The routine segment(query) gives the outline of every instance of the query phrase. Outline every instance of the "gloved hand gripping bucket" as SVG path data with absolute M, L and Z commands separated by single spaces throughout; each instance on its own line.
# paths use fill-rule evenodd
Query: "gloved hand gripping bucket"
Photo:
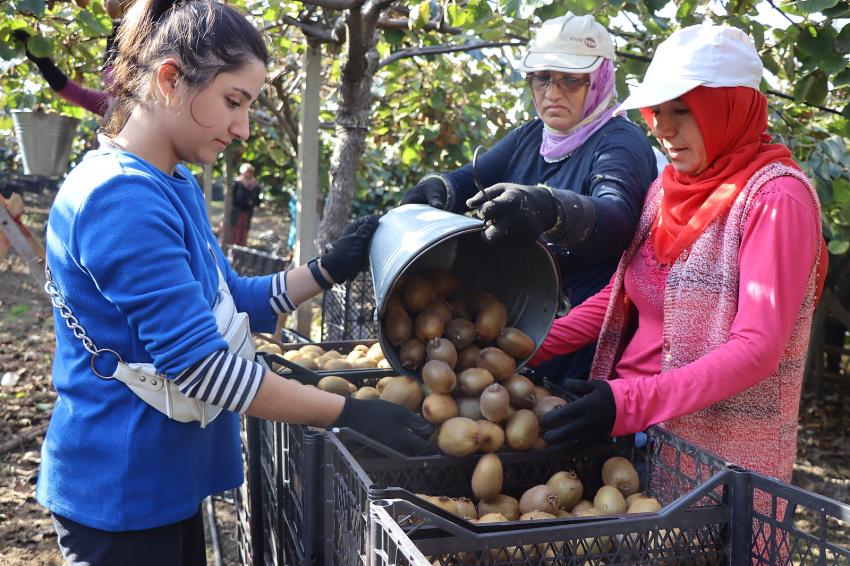
M 541 242 L 521 246 L 507 243 L 489 244 L 482 239 L 483 221 L 422 205 L 405 205 L 392 210 L 382 217 L 372 240 L 370 252 L 370 265 L 377 305 L 376 317 L 381 321 L 393 291 L 399 286 L 403 276 L 429 268 L 437 267 L 449 270 L 462 279 L 464 291 L 485 290 L 493 294 L 505 305 L 508 315 L 508 326 L 519 328 L 535 342 L 535 352 L 547 334 L 554 320 L 560 292 L 557 268 L 550 254 Z M 386 337 L 383 327 L 379 325 L 379 340 L 385 356 L 394 369 L 401 374 L 412 375 L 400 362 L 397 347 L 392 345 Z M 527 359 L 519 361 L 519 366 L 526 363 Z

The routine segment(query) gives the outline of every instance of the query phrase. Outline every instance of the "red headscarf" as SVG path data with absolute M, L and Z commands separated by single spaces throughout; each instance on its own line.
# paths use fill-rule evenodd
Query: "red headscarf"
M 693 116 L 703 137 L 708 167 L 698 174 L 690 175 L 677 172 L 671 164 L 662 172 L 663 198 L 654 229 L 654 250 L 659 261 L 671 265 L 681 253 L 695 241 L 715 218 L 727 211 L 752 175 L 759 169 L 774 161 L 799 169 L 786 145 L 768 143 L 772 140 L 767 133 L 767 99 L 760 91 L 746 87 L 724 87 L 720 88 L 698 87 L 680 97 Z M 641 108 L 641 112 L 647 123 L 652 124 L 650 108 Z

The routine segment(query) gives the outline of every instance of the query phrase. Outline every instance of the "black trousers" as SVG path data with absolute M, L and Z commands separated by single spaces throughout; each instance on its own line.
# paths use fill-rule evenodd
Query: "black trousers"
M 66 563 L 70 566 L 206 566 L 206 552 L 202 512 L 200 508 L 194 516 L 178 523 L 144 530 L 117 532 L 104 531 L 85 526 L 66 518 L 53 514 L 54 526 L 58 536 L 58 543 Z

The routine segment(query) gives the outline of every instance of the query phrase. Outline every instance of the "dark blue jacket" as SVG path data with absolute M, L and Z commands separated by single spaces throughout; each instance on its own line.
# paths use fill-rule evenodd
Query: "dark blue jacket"
M 569 247 L 555 246 L 556 256 L 559 260 L 564 292 L 574 307 L 596 293 L 609 281 L 625 248 L 633 236 L 648 187 L 657 174 L 656 160 L 647 137 L 636 125 L 618 116 L 607 123 L 566 159 L 548 164 L 540 154 L 543 125 L 541 120 L 535 119 L 512 131 L 485 153 L 480 154 L 477 165 L 479 179 L 485 188 L 502 181 L 530 185 L 544 184 L 555 189 L 571 190 L 594 199 L 597 213 L 596 226 L 588 239 Z M 476 191 L 470 164 L 453 172 L 441 175 L 451 189 L 450 204 L 454 212 L 462 213 L 467 210 L 465 203 Z M 588 374 L 593 348 L 578 353 L 572 368 L 563 367 L 556 371 L 575 378 L 583 378 Z

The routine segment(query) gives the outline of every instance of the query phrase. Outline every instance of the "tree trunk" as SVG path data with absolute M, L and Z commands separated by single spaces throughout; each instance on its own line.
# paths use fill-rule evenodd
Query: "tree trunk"
M 348 58 L 343 69 L 340 90 L 340 103 L 336 123 L 337 141 L 330 163 L 331 186 L 317 238 L 318 249 L 322 250 L 337 239 L 348 221 L 356 184 L 356 175 L 365 146 L 365 139 L 369 128 L 370 108 L 372 100 L 371 89 L 375 72 L 378 68 L 379 57 L 375 49 L 376 39 L 373 26 L 366 22 L 359 11 L 352 9 L 349 21 L 349 49 Z

